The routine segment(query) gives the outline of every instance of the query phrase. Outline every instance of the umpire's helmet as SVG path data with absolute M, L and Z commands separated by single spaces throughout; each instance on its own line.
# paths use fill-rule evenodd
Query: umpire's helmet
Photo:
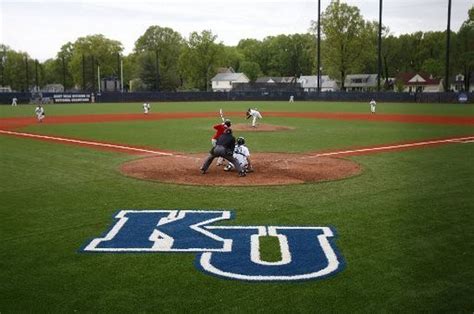
M 245 138 L 243 137 L 238 137 L 237 140 L 237 144 L 240 146 L 245 144 Z

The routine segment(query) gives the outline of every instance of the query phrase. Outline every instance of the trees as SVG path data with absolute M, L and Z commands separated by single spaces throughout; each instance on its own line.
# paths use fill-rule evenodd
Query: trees
M 455 53 L 455 57 L 454 65 L 457 71 L 461 72 L 464 76 L 465 79 L 464 84 L 464 89 L 469 90 L 470 83 L 472 80 L 472 74 L 474 71 L 474 5 L 468 12 L 468 19 L 464 21 L 458 32 L 456 39 L 456 44 L 452 46 L 454 46 Z
M 262 74 L 261 71 L 259 64 L 255 62 L 251 61 L 243 61 L 240 66 L 239 68 L 239 72 L 243 72 L 249 79 L 249 80 L 253 82 L 254 81 Z
M 187 86 L 194 86 L 201 90 L 208 90 L 209 81 L 215 73 L 215 69 L 218 65 L 220 60 L 222 60 L 224 52 L 224 47 L 222 43 L 216 43 L 217 36 L 212 34 L 208 29 L 199 33 L 195 32 L 191 33 L 180 57 L 179 62 L 180 74 L 185 77 Z
M 181 85 L 178 68 L 179 57 L 184 46 L 184 39 L 179 33 L 170 28 L 162 27 L 155 25 L 148 28 L 143 35 L 139 37 L 135 44 L 135 50 L 138 72 L 138 76 L 146 85 L 151 90 L 157 90 L 174 91 Z
M 74 43 L 67 43 L 63 48 L 71 53 L 71 58 L 69 62 L 69 68 L 73 77 L 73 81 L 76 86 L 81 86 L 85 84 L 84 88 L 88 90 L 97 91 L 97 66 L 100 65 L 101 77 L 114 75 L 119 77 L 117 65 L 117 55 L 123 51 L 122 45 L 119 41 L 111 40 L 100 34 L 78 38 Z
M 4 86 L 10 86 L 12 90 L 23 91 L 28 91 L 32 85 L 33 77 L 34 61 L 30 59 L 29 55 L 26 53 L 16 51 L 5 45 L 0 44 L 0 50 L 2 53 L 2 80 Z
M 321 17 L 321 26 L 325 39 L 325 50 L 323 53 L 323 60 L 328 73 L 334 77 L 337 77 L 341 82 L 341 88 L 344 89 L 344 80 L 347 73 L 351 72 L 356 73 L 362 66 L 361 61 L 361 57 L 368 48 L 366 25 L 357 7 L 348 5 L 337 0 L 333 0 L 323 13 Z

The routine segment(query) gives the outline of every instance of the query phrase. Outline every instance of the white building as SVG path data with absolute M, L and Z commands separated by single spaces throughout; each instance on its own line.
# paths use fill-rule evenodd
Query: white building
M 317 77 L 316 75 L 314 76 L 301 76 L 298 80 L 298 82 L 304 90 L 306 92 L 310 92 L 317 91 L 318 82 L 317 81 Z M 339 90 L 339 88 L 336 81 L 335 80 L 331 80 L 328 75 L 322 75 L 320 79 L 320 85 L 321 89 L 319 89 L 323 92 L 331 91 L 335 91 Z
M 211 79 L 212 85 L 212 89 L 214 92 L 223 91 L 228 91 L 232 90 L 232 83 L 246 83 L 250 82 L 249 78 L 243 73 L 219 73 Z
M 378 74 L 351 74 L 346 76 L 344 83 L 344 86 L 347 91 L 371 91 L 376 90 L 377 86 L 377 80 Z

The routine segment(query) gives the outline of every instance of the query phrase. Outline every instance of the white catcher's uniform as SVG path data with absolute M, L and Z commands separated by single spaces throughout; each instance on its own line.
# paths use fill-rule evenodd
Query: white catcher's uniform
M 257 119 L 262 119 L 262 116 L 259 111 L 258 111 L 254 109 L 250 109 L 248 113 L 251 117 L 252 115 L 252 127 L 255 127 Z
M 376 104 L 375 100 L 371 100 L 369 104 L 370 104 L 371 113 L 375 113 L 376 109 Z
M 41 106 L 37 106 L 35 110 L 35 113 L 39 122 L 41 122 L 44 118 L 45 114 L 44 116 L 44 108 Z
M 144 103 L 143 105 L 144 113 L 147 114 L 148 114 L 151 108 L 150 104 L 148 103 Z
M 248 165 L 248 159 L 246 158 L 250 157 L 250 153 L 248 148 L 244 145 L 239 145 L 241 146 L 236 145 L 234 149 L 233 157 L 238 161 L 242 169 L 246 169 Z M 229 163 L 230 167 L 229 170 L 235 168 L 235 166 L 231 163 Z

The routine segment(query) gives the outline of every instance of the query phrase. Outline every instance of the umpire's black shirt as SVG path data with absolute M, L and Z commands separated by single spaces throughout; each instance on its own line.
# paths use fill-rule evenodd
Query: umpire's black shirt
M 229 150 L 233 152 L 235 145 L 235 137 L 231 134 L 233 133 L 223 133 L 217 140 L 216 145 L 224 146 L 227 152 Z

